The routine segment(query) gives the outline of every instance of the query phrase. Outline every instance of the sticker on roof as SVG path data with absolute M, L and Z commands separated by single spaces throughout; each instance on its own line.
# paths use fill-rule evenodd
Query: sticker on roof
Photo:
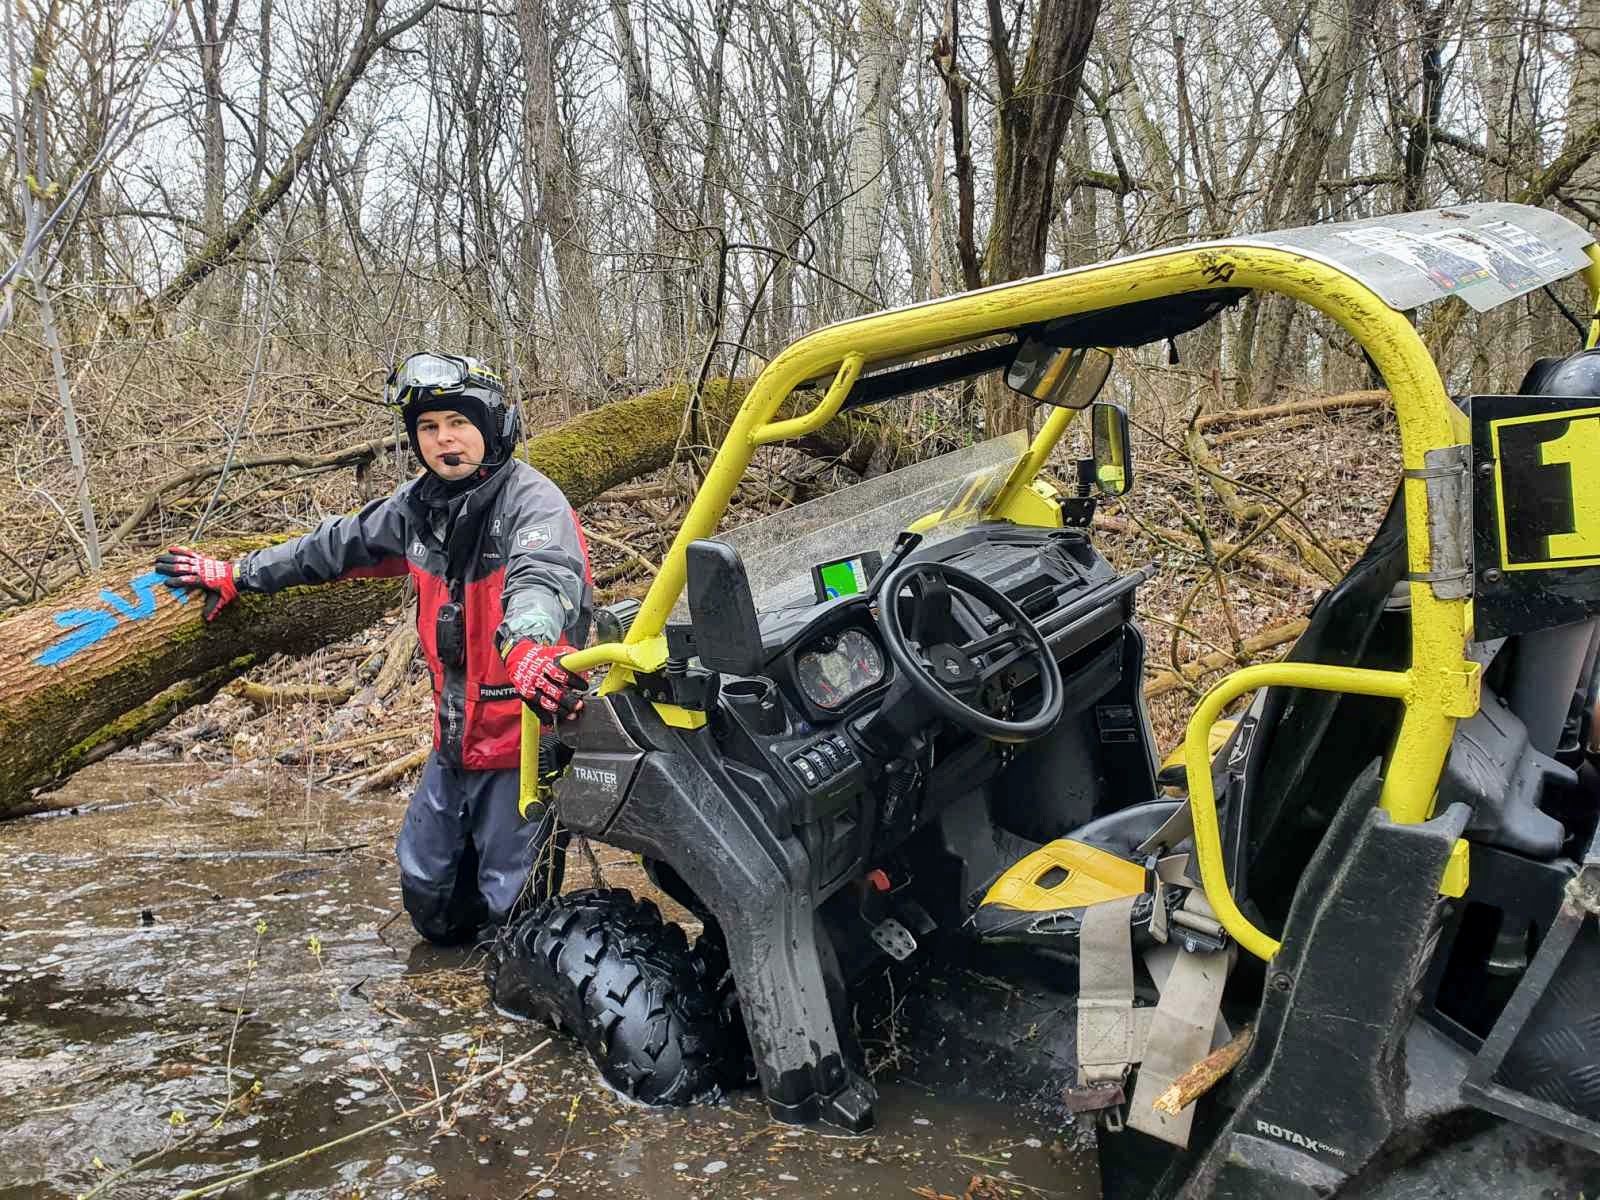
M 1480 312 L 1578 272 L 1589 263 L 1584 248 L 1595 240 L 1587 231 L 1558 214 L 1522 205 L 1492 202 L 1278 231 L 1245 239 L 1248 243 L 1301 252 L 1338 268 L 1367 285 L 1392 307 L 1402 311 L 1456 295 Z

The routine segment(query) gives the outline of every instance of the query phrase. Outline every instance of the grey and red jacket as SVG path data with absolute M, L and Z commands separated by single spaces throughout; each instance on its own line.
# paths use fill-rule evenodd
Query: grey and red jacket
M 418 596 L 418 636 L 432 675 L 435 703 L 434 747 L 444 764 L 470 769 L 514 768 L 519 765 L 522 702 L 510 682 L 496 644 L 524 638 L 552 644 L 562 639 L 581 647 L 587 638 L 592 609 L 592 581 L 585 541 L 575 512 L 557 486 L 535 468 L 514 459 L 463 494 L 447 499 L 437 479 L 425 474 L 353 514 L 329 520 L 297 539 L 250 553 L 234 565 L 239 590 L 268 593 L 291 587 L 358 577 L 412 575 Z M 460 605 L 464 622 L 464 662 L 446 663 L 436 638 L 439 610 L 452 601 Z

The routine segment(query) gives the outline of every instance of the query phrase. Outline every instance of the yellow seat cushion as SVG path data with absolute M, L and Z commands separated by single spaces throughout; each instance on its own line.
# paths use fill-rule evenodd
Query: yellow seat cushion
M 1001 875 L 986 893 L 981 906 L 997 905 L 1021 911 L 1040 912 L 1089 906 L 1146 891 L 1146 874 L 1143 866 L 1084 842 L 1060 838 L 1025 856 Z M 1059 870 L 1066 873 L 1048 886 L 1041 882 Z

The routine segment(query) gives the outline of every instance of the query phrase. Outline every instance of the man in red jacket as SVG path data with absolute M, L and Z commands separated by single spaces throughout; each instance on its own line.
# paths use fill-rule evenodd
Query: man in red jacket
M 434 744 L 396 845 L 405 905 L 418 932 L 434 943 L 455 944 L 474 939 L 481 926 L 504 924 L 521 906 L 559 887 L 562 853 L 549 807 L 524 817 L 518 803 L 522 704 L 534 705 L 546 726 L 582 709 L 583 684 L 559 666 L 560 656 L 586 641 L 592 608 L 591 578 L 582 530 L 568 501 L 549 478 L 512 456 L 520 432 L 516 409 L 506 403 L 500 378 L 473 359 L 428 353 L 410 356 L 390 375 L 384 398 L 402 412 L 413 451 L 427 469 L 389 496 L 292 540 L 226 563 L 177 546 L 155 560 L 170 586 L 204 589 L 208 621 L 242 591 L 264 592 L 355 577 L 409 573 L 417 586 L 419 639 L 432 675 L 435 703 Z

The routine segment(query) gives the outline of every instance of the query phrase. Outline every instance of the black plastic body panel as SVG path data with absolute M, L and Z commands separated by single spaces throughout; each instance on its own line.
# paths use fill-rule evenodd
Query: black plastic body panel
M 1474 817 L 1468 829 L 1468 838 L 1475 842 L 1501 847 L 1536 859 L 1553 859 L 1561 850 L 1567 833 L 1560 821 L 1540 810 L 1538 803 L 1549 781 L 1576 786 L 1576 772 L 1533 748 L 1525 725 L 1490 688 L 1483 689 L 1480 711 L 1473 717 L 1458 723 L 1444 774 L 1440 781 L 1440 804 L 1459 800 L 1474 806 Z
M 1063 665 L 1063 677 L 1068 679 L 1066 711 L 1051 736 L 1020 749 L 997 782 L 993 816 L 999 827 L 1036 843 L 1055 840 L 1094 818 L 1155 796 L 1154 759 L 1139 693 L 1144 653 L 1143 639 L 1130 624 Z
M 580 715 L 563 727 L 562 736 L 567 745 L 580 746 L 565 774 L 554 783 L 553 791 L 564 825 L 578 833 L 602 835 L 630 787 L 634 776 L 644 757 L 644 750 L 624 727 L 609 696 L 588 699 Z
M 875 1092 L 849 1061 L 835 1022 L 831 996 L 839 993 L 832 953 L 815 913 L 819 880 L 804 845 L 792 833 L 786 798 L 768 786 L 765 776 L 724 763 L 707 728 L 685 732 L 665 726 L 644 701 L 623 692 L 611 699 L 646 731 L 647 751 L 627 795 L 605 834 L 608 842 L 668 865 L 716 919 L 727 946 L 764 1093 L 775 1116 L 792 1121 L 820 1118 L 856 1131 L 870 1126 Z
M 1563 890 L 1559 907 L 1547 917 L 1548 933 L 1470 1069 L 1462 1090 L 1464 1097 L 1483 1108 L 1600 1154 L 1600 977 L 1600 841 L 1591 845 L 1581 869 Z
M 1435 1028 L 1469 1051 L 1476 1053 L 1502 1012 L 1516 981 L 1514 973 L 1491 968 L 1494 938 L 1500 929 L 1529 931 L 1542 938 L 1561 904 L 1564 889 L 1578 869 L 1572 859 L 1536 860 L 1499 847 L 1473 843 L 1470 855 L 1470 882 L 1466 896 L 1448 906 L 1437 949 L 1424 979 L 1422 1016 Z
M 1348 694 L 1281 688 L 1268 688 L 1242 782 L 1243 804 L 1233 805 L 1237 820 L 1248 816 L 1245 887 L 1235 883 L 1235 894 L 1253 901 L 1273 925 L 1284 920 L 1306 866 L 1362 765 L 1387 753 L 1399 728 L 1400 703 Z M 1386 611 L 1392 592 L 1407 570 L 1403 496 L 1398 491 L 1372 543 L 1344 580 L 1324 594 L 1286 661 L 1400 670 L 1409 666 L 1409 611 Z

